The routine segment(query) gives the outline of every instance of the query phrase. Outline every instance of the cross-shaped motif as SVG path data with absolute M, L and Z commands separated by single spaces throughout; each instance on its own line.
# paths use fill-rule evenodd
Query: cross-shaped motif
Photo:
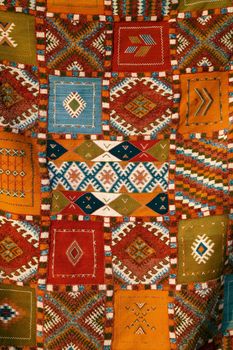
M 18 45 L 10 35 L 15 26 L 15 24 L 13 23 L 6 23 L 0 22 L 0 45 L 6 44 L 7 45 L 11 47 L 17 47 Z

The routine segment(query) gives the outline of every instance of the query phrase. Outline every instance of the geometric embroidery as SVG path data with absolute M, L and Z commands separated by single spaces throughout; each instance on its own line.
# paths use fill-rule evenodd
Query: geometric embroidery
M 72 264 L 74 267 L 77 264 L 83 255 L 83 252 L 76 240 L 72 242 L 72 243 L 68 248 L 66 252 L 66 254 L 69 260 Z
M 169 350 L 170 346 L 168 330 L 168 294 L 166 291 L 150 290 L 118 290 L 115 292 L 114 305 L 115 315 L 113 344 L 112 349 L 115 350 L 132 349 L 135 344 L 137 344 L 137 350 L 146 350 L 154 348 L 154 340 L 158 349 Z
M 139 263 L 150 257 L 154 252 L 155 254 L 155 250 L 148 245 L 142 238 L 138 237 L 126 248 L 128 249 L 124 250 L 129 254 L 129 256 L 133 259 L 138 263 Z
M 139 118 L 143 118 L 146 115 L 157 106 L 151 101 L 142 95 L 139 95 L 125 106 L 126 110 L 130 111 L 132 113 Z
M 36 226 L 24 221 L 9 220 L 0 216 L 0 280 L 4 279 L 8 279 L 20 282 L 30 281 L 34 281 L 38 266 L 39 257 L 39 228 Z
M 219 288 L 218 284 L 214 287 L 194 290 L 195 291 L 186 290 L 182 290 L 175 295 L 175 312 L 174 316 L 175 322 L 175 332 L 178 349 L 190 350 L 196 349 L 197 344 L 202 345 L 215 334 L 216 336 L 217 328 L 216 316 Z M 204 346 L 203 350 L 207 348 Z
M 157 17 L 165 16 L 169 14 L 170 0 L 163 0 L 165 1 L 157 0 L 139 0 L 135 1 L 125 0 L 113 0 L 112 3 L 113 11 L 113 15 L 116 15 L 122 17 L 130 16 L 134 17 L 139 16 L 159 16 Z
M 228 218 L 227 215 L 221 215 L 217 216 L 211 216 L 195 219 L 182 220 L 179 222 L 178 237 L 178 270 L 177 281 L 178 283 L 201 282 L 205 282 L 216 278 L 221 275 L 225 259 L 225 247 L 227 227 Z
M 52 223 L 51 232 L 51 236 L 49 262 L 48 282 L 58 284 L 85 284 L 104 283 L 104 256 L 103 233 L 102 223 L 96 222 L 79 222 L 57 221 Z
M 232 23 L 233 15 L 209 15 L 200 17 L 185 19 L 177 22 L 178 27 L 177 34 L 177 42 L 176 55 L 179 68 L 183 69 L 188 67 L 215 66 L 224 66 L 229 60 L 232 54 Z
M 11 321 L 11 320 L 19 315 L 19 314 L 12 306 L 7 304 L 8 303 L 3 303 L 5 304 L 0 305 L 0 322 L 2 322 L 6 324 Z
M 91 161 L 95 162 L 100 161 L 113 161 L 118 162 L 122 161 L 149 162 L 153 161 L 164 162 L 167 160 L 169 151 L 169 139 L 156 140 L 120 141 L 98 140 L 76 140 L 71 142 L 65 139 L 49 139 L 47 143 L 47 157 L 51 160 L 55 160 L 59 159 L 60 162 L 67 160 L 67 156 L 69 151 L 69 159 L 82 161 L 84 162 Z
M 14 29 L 15 25 L 14 23 L 0 23 L 0 45 L 8 45 L 11 47 L 15 47 L 18 45 L 11 36 L 11 31 Z
M 92 290 L 87 291 L 64 293 L 50 293 L 45 295 L 45 304 L 44 308 L 45 316 L 44 324 L 45 340 L 46 349 L 51 350 L 57 350 L 61 349 L 74 350 L 83 349 L 93 350 L 102 349 L 103 345 L 104 331 L 105 298 L 104 292 L 98 292 Z
M 34 140 L 22 135 L 9 134 L 2 132 L 0 139 L 0 152 L 1 156 L 0 165 L 0 169 L 1 187 L 0 185 L 1 203 L 2 209 L 12 211 L 21 214 L 39 214 L 40 210 L 40 189 L 39 172 L 36 154 L 34 146 L 35 144 Z
M 134 78 L 130 77 L 120 78 L 112 78 L 110 88 L 110 123 L 115 132 L 128 136 L 131 135 L 149 135 L 152 137 L 156 137 L 161 131 L 163 132 L 167 130 L 171 121 L 171 109 L 173 104 L 172 99 L 172 92 L 171 83 L 168 78 Z
M 209 132 L 222 129 L 227 128 L 229 123 L 228 100 L 228 73 L 223 72 L 221 73 L 209 73 L 207 77 L 205 73 L 196 74 L 180 75 L 182 95 L 180 107 L 180 119 L 179 132 L 183 133 L 202 132 L 205 125 L 208 125 Z
M 211 140 L 207 138 L 195 139 L 186 140 L 179 136 L 177 137 L 176 158 L 175 181 L 175 196 L 177 212 L 184 214 L 189 218 L 194 217 L 200 212 L 209 211 L 216 213 L 223 213 L 228 212 L 228 177 L 227 154 L 228 152 L 226 140 L 216 138 Z
M 151 192 L 155 189 L 159 188 L 163 191 L 166 191 L 168 185 L 167 181 L 168 163 L 163 163 L 158 169 L 157 163 L 147 162 L 135 163 L 128 162 L 127 164 L 116 162 L 94 162 L 89 165 L 83 162 L 63 162 L 57 167 L 53 162 L 49 162 L 48 167 L 50 174 L 50 183 L 53 190 L 58 188 L 66 190 L 85 191 L 85 190 L 117 193 L 122 192 L 134 193 Z
M 7 262 L 9 262 L 14 259 L 23 254 L 23 252 L 19 246 L 8 236 L 1 241 L 0 242 L 0 256 Z
M 72 93 L 68 95 L 66 99 L 63 101 L 63 105 L 68 113 L 69 113 L 71 117 L 76 118 L 80 115 L 81 112 L 85 109 L 86 105 L 86 103 L 82 98 L 77 92 L 72 92 Z
M 1 11 L 0 16 L 0 52 L 1 60 L 5 60 L 9 61 L 33 65 L 37 65 L 36 56 L 36 47 L 35 24 L 35 20 L 34 16 L 18 13 L 11 12 Z
M 6 127 L 8 126 L 12 128 L 17 129 L 23 130 L 27 128 L 36 121 L 38 114 L 38 99 L 39 85 L 36 76 L 32 73 L 26 70 L 0 65 L 0 125 Z
M 152 216 L 165 215 L 168 211 L 168 198 L 167 193 L 159 192 L 159 189 L 149 193 L 137 193 L 121 193 L 93 192 L 63 191 L 53 191 L 52 206 L 52 213 L 55 214 L 62 213 L 60 214 L 91 215 L 114 217 L 125 216 Z
M 83 71 L 87 72 L 98 71 L 104 71 L 105 47 L 105 23 L 96 21 L 88 22 L 87 21 L 81 22 L 77 22 L 55 16 L 51 18 L 47 18 L 46 35 L 46 49 L 45 53 L 47 65 L 50 68 L 72 71 Z
M 208 261 L 210 256 L 214 253 L 214 250 L 212 248 L 214 247 L 215 243 L 204 234 L 202 235 L 198 235 L 191 248 L 192 248 L 192 255 L 195 260 L 198 264 L 204 263 L 204 264 Z
M 164 226 L 155 222 L 151 223 L 148 222 L 144 223 L 124 223 L 113 228 L 112 235 L 113 272 L 116 282 L 120 283 L 136 284 L 140 283 L 144 284 L 153 283 L 164 282 L 168 275 L 169 271 L 169 238 L 168 229 Z
M 75 78 L 50 76 L 49 114 L 48 127 L 49 132 L 63 133 L 92 134 L 101 134 L 101 79 L 97 78 Z
M 34 346 L 36 345 L 36 303 L 35 290 L 31 288 L 25 287 L 14 286 L 6 285 L 1 284 L 0 289 L 0 340 L 2 345 L 10 345 L 14 344 L 15 347 Z
M 165 22 L 147 22 L 133 23 L 135 24 L 125 22 L 117 23 L 115 21 L 114 28 L 114 45 L 113 68 L 114 71 L 138 72 L 151 71 L 158 71 L 169 70 L 170 64 L 169 39 L 168 24 Z

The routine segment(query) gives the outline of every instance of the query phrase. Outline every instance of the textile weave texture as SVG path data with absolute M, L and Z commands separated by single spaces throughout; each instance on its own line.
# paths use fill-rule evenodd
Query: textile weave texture
M 5 350 L 233 350 L 233 60 L 233 0 L 0 0 L 0 349 Z

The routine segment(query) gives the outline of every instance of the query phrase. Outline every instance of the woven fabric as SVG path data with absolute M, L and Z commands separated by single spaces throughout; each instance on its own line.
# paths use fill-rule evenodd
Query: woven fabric
M 233 155 L 233 0 L 0 0 L 0 349 L 8 350 L 233 350 Z

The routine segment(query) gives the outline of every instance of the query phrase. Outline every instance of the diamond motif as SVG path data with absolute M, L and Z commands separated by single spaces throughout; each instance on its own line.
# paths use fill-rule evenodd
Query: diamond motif
M 0 243 L 0 256 L 7 262 L 9 262 L 14 259 L 23 254 L 23 252 L 21 248 L 8 236 L 7 237 L 3 239 Z
M 130 256 L 132 259 L 136 261 L 136 263 L 140 264 L 143 261 L 149 257 L 154 253 L 155 253 L 155 250 L 148 245 L 141 237 L 137 237 L 127 248 L 126 251 Z
M 13 307 L 6 303 L 0 305 L 0 321 L 1 321 L 5 324 L 6 324 L 12 320 L 14 318 L 20 314 L 13 308 Z
M 152 78 L 123 78 L 113 78 L 110 87 L 110 123 L 113 129 L 124 135 L 156 135 L 162 131 L 166 130 L 170 121 L 172 102 L 172 88 L 169 78 L 164 79 Z
M 139 118 L 142 118 L 154 109 L 156 108 L 156 104 L 154 103 L 149 99 L 142 95 L 140 95 L 128 103 L 125 107 L 125 109 L 126 109 L 134 115 Z
M 214 246 L 215 245 L 213 241 L 210 239 L 204 234 L 202 235 L 198 235 L 194 242 L 193 243 L 191 249 L 192 247 L 192 255 L 195 260 L 198 264 L 204 263 L 204 264 L 208 261 L 210 256 L 214 253 L 214 250 L 212 249 Z
M 95 211 L 104 206 L 104 204 L 97 198 L 91 193 L 87 193 L 79 197 L 75 203 L 87 214 L 91 214 Z
M 15 104 L 23 99 L 9 83 L 5 82 L 0 87 L 0 97 L 1 101 L 6 108 L 9 108 Z
M 85 108 L 86 107 L 86 103 L 80 95 L 76 92 L 71 92 L 63 102 L 63 105 L 66 110 L 72 118 L 78 118 L 81 113 Z
M 76 240 L 74 240 L 67 250 L 66 253 L 67 256 L 69 260 L 72 264 L 74 267 L 78 263 L 83 255 L 83 252 Z

